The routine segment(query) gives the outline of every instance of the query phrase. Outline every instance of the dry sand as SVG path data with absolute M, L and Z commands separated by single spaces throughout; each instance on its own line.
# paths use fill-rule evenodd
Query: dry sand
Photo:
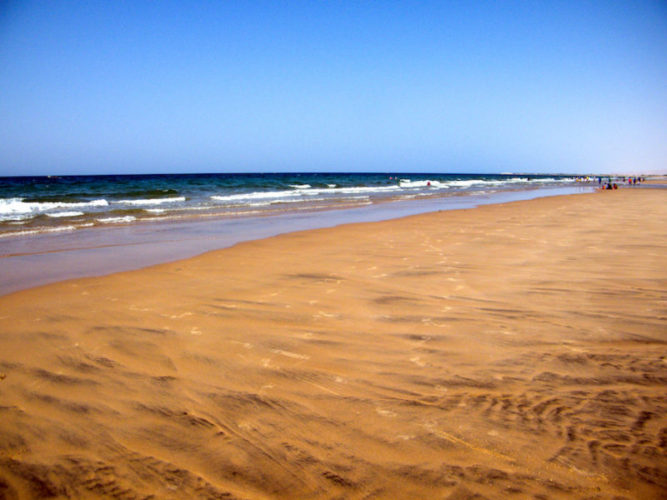
M 52 285 L 0 297 L 0 498 L 411 498 L 664 498 L 667 493 L 667 190 L 631 189 L 421 215 L 398 220 L 289 234 L 139 271 Z

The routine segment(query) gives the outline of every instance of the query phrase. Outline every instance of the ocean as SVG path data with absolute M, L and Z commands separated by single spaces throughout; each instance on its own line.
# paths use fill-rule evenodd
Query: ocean
M 99 226 L 138 224 L 149 222 L 203 218 L 237 218 L 350 208 L 387 202 L 470 195 L 575 185 L 579 179 L 570 176 L 520 175 L 380 173 L 273 173 L 269 174 L 211 174 L 0 177 L 0 238 L 17 237 L 56 232 L 68 232 Z

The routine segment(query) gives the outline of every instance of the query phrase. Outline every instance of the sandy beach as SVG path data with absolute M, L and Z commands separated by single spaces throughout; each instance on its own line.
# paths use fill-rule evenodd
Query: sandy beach
M 353 498 L 545 499 L 572 498 L 664 499 L 667 489 L 667 189 L 622 189 L 615 191 L 548 198 L 286 234 L 142 270 L 58 283 L 0 297 L 0 498 Z

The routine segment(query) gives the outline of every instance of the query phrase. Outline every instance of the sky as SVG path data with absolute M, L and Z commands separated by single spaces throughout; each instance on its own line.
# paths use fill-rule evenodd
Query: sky
M 350 171 L 476 173 L 522 172 L 547 173 L 667 173 L 667 2 L 661 1 L 352 1 L 54 1 L 0 1 L 0 175 L 40 175 L 209 172 Z

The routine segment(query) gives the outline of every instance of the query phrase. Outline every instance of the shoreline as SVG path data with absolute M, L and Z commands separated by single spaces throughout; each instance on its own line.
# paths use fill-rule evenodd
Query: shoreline
M 297 212 L 352 208 L 371 204 L 430 197 L 445 197 L 496 191 L 574 185 L 576 181 L 571 177 L 541 175 L 534 178 L 484 174 L 413 174 L 405 177 L 401 174 L 343 173 L 289 173 L 281 174 L 187 174 L 132 176 L 96 176 L 0 178 L 0 239 L 7 237 L 75 231 L 81 229 L 147 222 L 177 221 L 209 217 L 239 217 L 279 215 Z
M 501 497 L 570 499 L 583 497 L 657 499 L 667 491 L 666 332 L 667 248 L 665 191 L 630 189 L 500 204 L 284 234 L 145 269 L 51 284 L 0 297 L 0 438 L 0 480 L 8 495 L 101 496 L 121 492 L 126 496 L 172 498 L 348 498 Z
M 548 188 L 448 197 L 435 197 L 416 200 L 386 202 L 357 208 L 295 213 L 260 217 L 193 219 L 185 221 L 168 221 L 81 229 L 67 233 L 36 235 L 14 238 L 0 239 L 0 296 L 28 288 L 70 279 L 97 276 L 141 268 L 191 257 L 210 251 L 229 247 L 244 241 L 267 238 L 279 234 L 359 222 L 368 222 L 398 218 L 420 213 L 468 208 L 496 203 L 588 192 L 593 189 L 589 186 Z

